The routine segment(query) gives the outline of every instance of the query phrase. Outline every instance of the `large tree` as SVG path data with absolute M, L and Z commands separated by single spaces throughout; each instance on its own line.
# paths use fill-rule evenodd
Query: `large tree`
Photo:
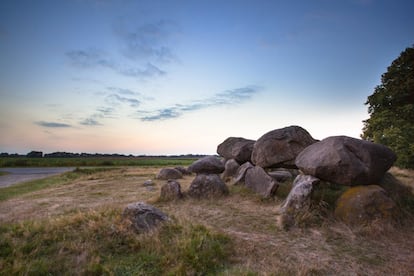
M 364 121 L 364 125 L 362 138 L 386 145 L 392 149 L 397 154 L 398 158 L 396 162 L 396 166 L 407 168 L 414 168 L 414 46 L 404 50 L 396 60 L 387 68 L 387 72 L 382 75 L 380 85 L 376 86 L 373 94 L 369 96 L 365 104 L 368 105 L 368 111 L 370 118 Z

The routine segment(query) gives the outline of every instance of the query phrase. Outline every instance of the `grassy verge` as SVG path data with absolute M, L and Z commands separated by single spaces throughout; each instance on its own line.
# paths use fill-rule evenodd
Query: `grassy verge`
M 145 235 L 137 235 L 126 222 L 122 220 L 119 209 L 104 209 L 99 211 L 79 212 L 44 221 L 34 221 L 0 226 L 0 271 L 6 275 L 66 275 L 69 271 L 75 275 L 213 275 L 225 268 L 232 251 L 231 241 L 226 235 L 215 232 L 201 225 L 195 225 L 190 222 L 173 222 L 165 224 L 156 231 Z
M 0 176 L 9 174 L 10 173 L 6 172 L 0 171 Z
M 51 158 L 47 157 L 41 158 L 13 157 L 4 157 L 0 159 L 0 167 L 72 167 L 95 166 L 160 166 L 158 167 L 167 166 L 188 166 L 197 159 L 193 158 L 145 157 L 90 157 L 58 158 Z
M 101 168 L 81 169 L 77 168 L 72 172 L 68 172 L 63 174 L 41 179 L 26 182 L 14 185 L 0 189 L 0 202 L 11 198 L 29 193 L 54 186 L 56 187 L 71 182 L 85 174 L 91 174 L 96 173 L 100 171 L 110 170 L 114 168 Z

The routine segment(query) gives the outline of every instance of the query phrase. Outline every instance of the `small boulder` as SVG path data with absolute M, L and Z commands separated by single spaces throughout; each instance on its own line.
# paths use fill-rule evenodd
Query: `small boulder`
M 259 167 L 260 166 L 256 166 L 246 171 L 245 180 L 245 185 L 250 189 L 256 193 L 266 198 L 270 197 L 274 195 L 279 185 L 279 183 L 266 173 L 263 168 Z
M 162 168 L 158 174 L 157 174 L 156 178 L 159 179 L 165 180 L 172 179 L 179 179 L 183 177 L 182 173 L 179 171 L 175 169 L 171 168 Z
M 356 226 L 356 225 L 363 226 L 371 224 L 373 222 L 384 222 L 393 223 L 398 216 L 398 210 L 394 201 L 390 198 L 389 198 L 384 189 L 376 185 L 369 185 L 365 186 L 357 186 L 349 188 L 346 192 L 343 193 L 337 201 L 335 212 L 335 216 L 346 223 L 346 224 Z
M 253 148 L 255 141 L 239 137 L 229 137 L 220 144 L 217 148 L 217 153 L 221 156 L 228 160 L 230 159 L 234 159 L 240 164 L 251 161 L 251 156 Z
M 300 152 L 308 146 L 316 142 L 306 130 L 298 126 L 290 126 L 284 128 L 273 130 L 265 134 L 257 140 L 253 147 L 252 156 L 252 163 L 263 168 L 274 168 L 278 167 L 291 168 L 296 168 L 295 163 L 295 159 Z
M 181 191 L 181 186 L 179 182 L 175 180 L 171 180 L 171 179 L 166 183 L 162 185 L 160 195 L 160 200 L 164 201 L 168 201 L 180 199 L 184 196 L 183 195 Z
M 386 146 L 359 139 L 343 136 L 332 136 L 311 145 L 302 151 L 296 158 L 296 164 L 303 173 L 311 175 L 327 181 L 349 186 L 362 185 L 368 185 L 379 182 L 386 172 L 392 165 L 396 159 L 396 155 Z
M 147 232 L 153 229 L 158 226 L 161 222 L 169 220 L 168 216 L 164 213 L 158 209 L 150 205 L 143 202 L 132 203 L 127 205 L 123 212 L 122 216 L 130 221 L 134 227 L 136 231 L 140 233 Z
M 295 218 L 298 214 L 309 211 L 310 198 L 313 187 L 320 181 L 319 179 L 309 175 L 298 175 L 295 179 L 292 185 L 292 188 L 280 209 L 281 213 L 281 218 L 280 222 L 283 228 L 287 228 L 295 224 Z
M 242 164 L 238 169 L 234 177 L 233 185 L 237 185 L 243 183 L 244 183 L 245 179 L 246 172 L 250 169 L 254 167 L 250 162 L 245 162 L 247 163 Z
M 223 162 L 218 158 L 215 156 L 207 156 L 196 161 L 191 164 L 188 169 L 191 172 L 198 174 L 218 174 L 222 173 L 225 169 Z
M 189 172 L 187 168 L 180 166 L 174 168 L 182 173 L 182 175 L 189 175 L 192 173 L 190 172 Z
M 230 179 L 235 176 L 240 166 L 238 162 L 234 159 L 229 159 L 225 164 L 225 169 L 222 175 L 222 177 L 224 181 L 228 181 Z
M 146 180 L 143 184 L 144 187 L 147 187 L 154 186 L 154 182 L 150 179 Z
M 215 174 L 198 174 L 194 179 L 191 184 L 188 191 L 188 196 L 195 198 L 207 198 L 218 197 L 223 196 L 228 194 L 229 192 L 227 187 L 219 175 Z

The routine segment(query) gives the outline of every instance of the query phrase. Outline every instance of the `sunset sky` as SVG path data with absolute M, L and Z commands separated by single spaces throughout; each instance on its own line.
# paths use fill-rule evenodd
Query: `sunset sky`
M 414 43 L 414 0 L 338 0 L 266 1 L 262 0 L 214 1 L 151 0 L 147 1 L 112 0 L 1 0 L 0 5 L 0 152 L 21 153 L 37 150 L 47 153 L 56 151 L 137 154 L 214 154 L 218 144 L 231 135 L 255 140 L 268 131 L 291 125 L 303 126 L 316 139 L 337 135 L 360 136 L 364 118 L 368 119 L 366 99 L 380 82 L 381 75 L 399 54 Z

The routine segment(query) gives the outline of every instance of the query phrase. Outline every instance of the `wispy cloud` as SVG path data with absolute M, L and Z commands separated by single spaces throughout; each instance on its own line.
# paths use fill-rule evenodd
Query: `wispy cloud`
M 127 95 L 140 95 L 140 93 L 132 91 L 133 90 L 123 88 L 115 87 L 114 87 L 110 86 L 112 87 L 108 87 L 106 88 L 110 91 L 116 92 L 120 94 Z
M 142 78 L 142 77 L 146 78 L 156 76 L 162 76 L 166 74 L 166 72 L 162 70 L 158 67 L 150 63 L 148 63 L 142 68 L 131 68 L 119 69 L 118 72 L 124 76 Z
M 210 98 L 202 100 L 193 101 L 186 104 L 176 104 L 173 106 L 160 109 L 156 110 L 152 112 L 144 112 L 145 116 L 138 117 L 143 121 L 152 121 L 165 120 L 179 117 L 183 115 L 184 113 L 204 109 L 210 107 L 217 106 L 232 105 L 239 104 L 245 101 L 250 99 L 262 89 L 257 86 L 245 86 L 247 87 L 238 88 L 221 92 L 216 94 Z
M 52 128 L 67 128 L 72 127 L 71 125 L 63 123 L 54 122 L 38 121 L 33 123 L 35 123 L 35 124 L 43 127 Z
M 102 125 L 102 124 L 93 118 L 87 118 L 79 122 L 81 125 L 88 126 L 98 126 Z
M 136 60 L 145 60 L 149 62 L 160 62 L 164 63 L 176 60 L 176 57 L 168 44 L 168 41 L 172 34 L 177 31 L 177 26 L 174 22 L 167 20 L 160 20 L 156 22 L 144 24 L 139 26 L 133 30 L 129 30 L 119 22 L 115 27 L 115 31 L 124 43 L 124 46 L 121 52 L 128 58 Z
M 66 52 L 66 56 L 69 60 L 71 65 L 77 68 L 86 69 L 101 68 L 105 68 L 127 77 L 132 77 L 141 79 L 144 78 L 149 78 L 153 77 L 162 76 L 167 73 L 155 65 L 151 63 L 146 63 L 139 67 L 135 66 L 127 66 L 121 65 L 110 58 L 107 58 L 108 55 L 101 51 L 97 49 L 89 49 L 87 50 L 74 50 Z
M 133 98 L 124 97 L 117 94 L 109 94 L 105 99 L 106 102 L 112 106 L 115 106 L 121 103 L 123 103 L 127 104 L 131 107 L 137 107 L 139 106 L 141 102 L 137 99 Z
M 95 49 L 89 49 L 87 50 L 77 50 L 69 51 L 65 54 L 70 60 L 72 65 L 76 67 L 83 68 L 104 67 L 108 68 L 115 69 L 116 67 L 114 62 L 104 57 L 104 53 L 102 51 Z

